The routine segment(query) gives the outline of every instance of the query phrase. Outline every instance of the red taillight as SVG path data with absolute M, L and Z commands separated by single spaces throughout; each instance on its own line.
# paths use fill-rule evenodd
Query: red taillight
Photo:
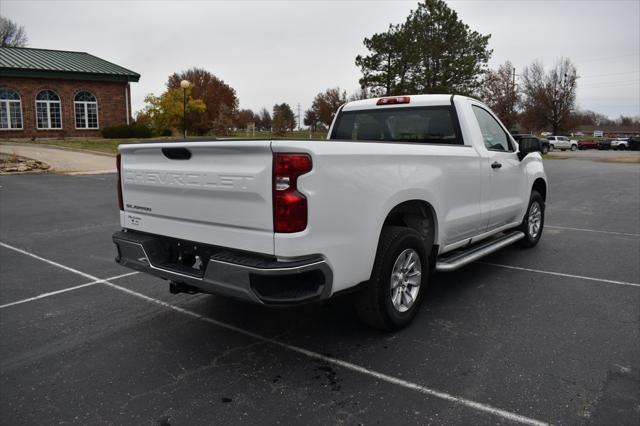
M 119 208 L 122 212 L 124 209 L 124 207 L 122 191 L 121 168 L 121 155 L 122 154 L 118 153 L 116 158 L 117 176 L 117 184 L 118 204 Z
M 291 233 L 303 231 L 307 226 L 307 202 L 306 197 L 297 190 L 297 181 L 298 177 L 312 170 L 312 162 L 311 157 L 307 154 L 275 153 L 273 159 L 273 208 L 274 232 L 283 233 Z
M 378 99 L 376 105 L 380 106 L 381 105 L 402 104 L 410 103 L 410 97 L 408 96 L 399 96 L 395 97 L 386 97 Z

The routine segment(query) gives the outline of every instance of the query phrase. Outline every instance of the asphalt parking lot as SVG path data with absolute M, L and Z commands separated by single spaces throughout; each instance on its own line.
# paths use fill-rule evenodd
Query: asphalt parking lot
M 0 411 L 2 424 L 101 423 L 130 424 L 409 424 L 640 424 L 640 166 L 568 159 L 545 161 L 550 183 L 545 233 L 534 250 L 508 248 L 457 272 L 435 275 L 425 304 L 412 327 L 395 334 L 381 334 L 360 325 L 346 297 L 322 305 L 286 310 L 271 310 L 209 295 L 170 295 L 167 283 L 115 265 L 111 233 L 118 229 L 114 175 L 68 176 L 46 174 L 1 177 L 0 184 Z

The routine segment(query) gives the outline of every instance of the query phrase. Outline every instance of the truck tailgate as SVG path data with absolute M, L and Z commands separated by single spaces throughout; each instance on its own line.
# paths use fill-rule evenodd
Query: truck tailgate
M 120 145 L 124 210 L 121 214 L 121 224 L 124 228 L 209 244 L 268 254 L 273 254 L 272 176 L 272 154 L 269 141 L 263 140 L 255 141 L 224 141 Z

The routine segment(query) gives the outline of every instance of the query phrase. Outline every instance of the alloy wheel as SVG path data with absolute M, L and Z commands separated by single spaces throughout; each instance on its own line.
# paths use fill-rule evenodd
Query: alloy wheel
M 412 307 L 416 300 L 420 290 L 422 270 L 420 257 L 416 250 L 409 248 L 401 252 L 394 263 L 390 280 L 392 304 L 396 310 L 402 313 L 407 311 Z

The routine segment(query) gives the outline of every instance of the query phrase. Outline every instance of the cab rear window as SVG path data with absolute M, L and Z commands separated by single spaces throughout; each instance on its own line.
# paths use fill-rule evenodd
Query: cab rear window
M 351 140 L 424 143 L 441 144 L 462 144 L 462 140 L 457 130 L 457 124 L 453 118 L 455 113 L 450 106 L 430 107 L 392 108 L 362 110 L 341 112 L 336 121 L 330 139 L 335 140 Z

